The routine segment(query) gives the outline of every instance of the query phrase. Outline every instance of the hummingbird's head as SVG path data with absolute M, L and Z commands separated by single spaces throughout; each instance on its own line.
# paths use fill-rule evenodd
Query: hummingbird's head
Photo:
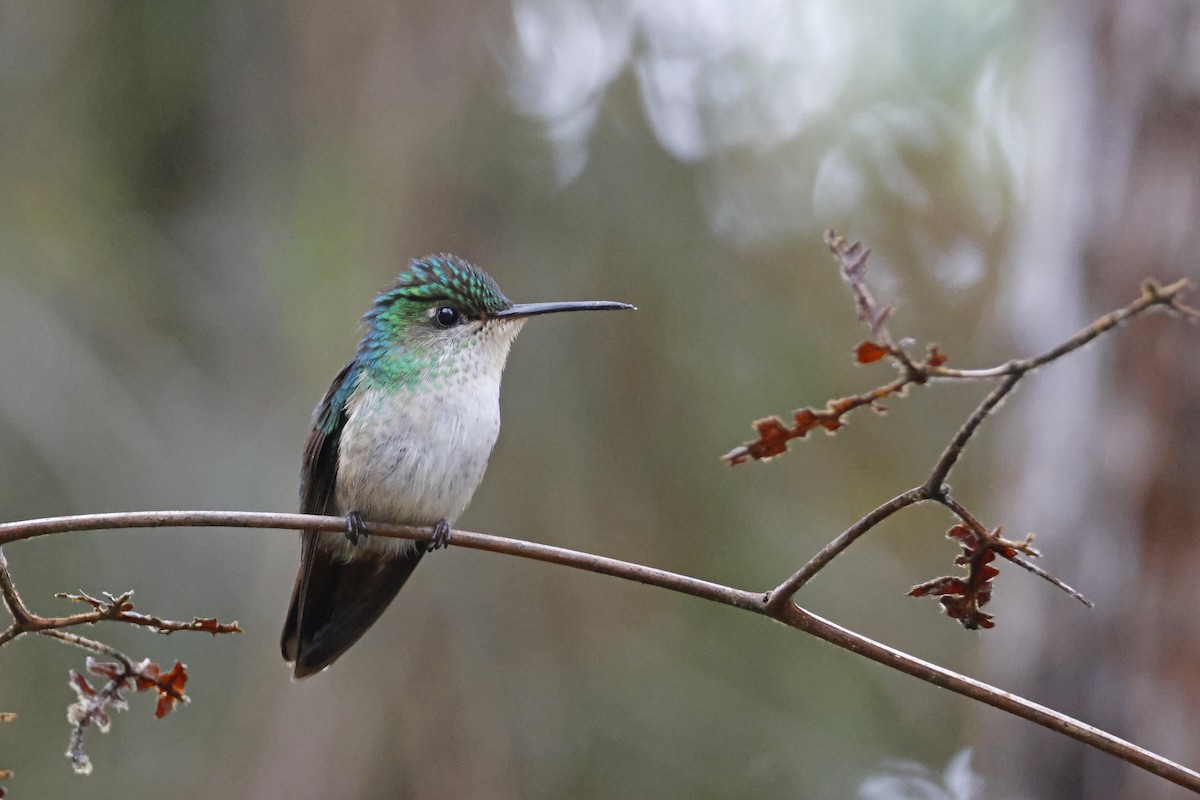
M 386 381 L 416 386 L 426 377 L 436 377 L 441 382 L 468 376 L 493 376 L 498 381 L 513 341 L 529 316 L 564 311 L 634 308 L 628 304 L 603 301 L 513 304 L 485 271 L 459 257 L 445 253 L 414 260 L 389 289 L 379 295 L 363 319 L 366 333 L 360 345 L 359 356 L 370 370 Z

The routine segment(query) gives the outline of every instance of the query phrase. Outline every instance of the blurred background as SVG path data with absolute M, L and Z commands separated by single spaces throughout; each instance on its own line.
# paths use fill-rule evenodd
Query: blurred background
M 872 279 L 899 335 L 940 342 L 956 366 L 986 366 L 1043 349 L 1134 296 L 1144 275 L 1200 277 L 1200 9 L 1185 0 L 1006 2 L 714 0 L 520 0 L 321 3 L 289 2 L 0 2 L 0 519 L 147 508 L 293 510 L 308 414 L 357 343 L 357 319 L 411 256 L 449 250 L 484 265 L 516 301 L 605 298 L 637 303 L 637 315 L 550 318 L 530 324 L 514 348 L 502 398 L 504 425 L 487 477 L 461 527 L 593 551 L 748 588 L 772 587 L 830 538 L 878 503 L 919 482 L 985 386 L 949 385 L 918 391 L 770 463 L 727 468 L 718 456 L 750 436 L 752 419 L 871 387 L 891 377 L 887 366 L 853 367 L 850 349 L 864 337 L 820 234 L 834 226 L 874 248 Z M 903 781 L 964 784 L 966 758 L 989 798 L 1181 797 L 1167 784 L 1069 741 L 740 612 L 604 577 L 454 548 L 430 558 L 378 626 L 329 672 L 297 685 L 278 656 L 277 637 L 299 557 L 294 533 L 165 529 L 51 537 L 6 549 L 26 601 L 45 614 L 72 610 L 52 592 L 136 589 L 139 608 L 169 617 L 240 619 L 244 637 L 156 636 L 132 629 L 95 632 L 133 655 L 190 665 L 192 705 L 157 722 L 144 695 L 87 744 L 96 772 L 79 778 L 65 760 L 67 673 L 84 655 L 47 640 L 23 638 L 0 652 L 0 709 L 21 715 L 0 730 L 0 762 L 17 797 L 476 798 L 823 798 L 900 796 Z M 985 428 L 952 479 L 959 499 L 1012 536 L 1038 531 L 1044 566 L 1098 601 L 1094 612 L 1011 567 L 997 580 L 996 629 L 979 636 L 938 615 L 936 603 L 902 598 L 909 586 L 951 570 L 946 513 L 925 507 L 899 515 L 842 556 L 798 599 L 855 630 L 1058 708 L 1194 767 L 1200 764 L 1200 357 L 1200 329 L 1160 316 L 1144 319 L 1031 379 Z

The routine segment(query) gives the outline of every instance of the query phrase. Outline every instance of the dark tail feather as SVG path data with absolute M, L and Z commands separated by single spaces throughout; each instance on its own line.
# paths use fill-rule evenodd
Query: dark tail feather
M 380 616 L 407 580 L 425 553 L 425 542 L 419 542 L 414 550 L 401 556 L 378 553 L 364 554 L 347 562 L 339 559 L 327 549 L 317 546 L 317 536 L 334 535 L 305 532 L 302 561 L 281 639 L 281 647 L 285 660 L 294 662 L 294 677 L 302 678 L 319 671 L 333 662 L 356 642 Z

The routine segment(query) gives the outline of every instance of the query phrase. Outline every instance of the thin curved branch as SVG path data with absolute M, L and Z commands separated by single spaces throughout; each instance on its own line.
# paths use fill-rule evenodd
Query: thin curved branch
M 451 534 L 452 545 L 553 563 L 651 585 L 761 614 L 808 634 L 939 687 L 985 703 L 1075 739 L 1179 785 L 1200 793 L 1199 773 L 1057 711 L 909 655 L 844 628 L 811 613 L 790 602 L 768 611 L 769 593 L 744 590 L 648 566 L 564 548 L 481 533 L 454 530 Z M 229 527 L 345 531 L 345 521 L 343 517 L 251 512 L 197 511 L 168 511 L 100 514 L 50 518 L 0 524 L 0 546 L 27 539 L 57 533 L 126 528 L 191 527 Z M 369 524 L 369 533 L 379 536 L 431 540 L 432 528 Z
M 25 606 L 18 593 L 12 580 L 5 555 L 0 547 L 0 598 L 13 618 L 13 622 L 7 628 L 0 632 L 0 646 L 21 635 L 34 629 L 45 620 L 32 612 Z
M 1026 371 L 1008 373 L 1001 383 L 992 389 L 958 430 L 937 461 L 925 485 L 931 498 L 939 496 L 943 491 L 943 484 L 960 457 L 965 447 L 980 426 L 1015 387 Z
M 1143 281 L 1139 298 L 1123 308 L 1115 310 L 1098 318 L 1074 336 L 1040 354 L 1024 359 L 1017 360 L 993 368 L 961 370 L 939 366 L 933 368 L 930 377 L 934 379 L 991 379 L 1023 374 L 1050 363 L 1082 347 L 1123 322 L 1153 307 L 1163 307 L 1193 322 L 1200 320 L 1200 312 L 1184 303 L 1181 296 L 1195 287 L 1190 279 L 1183 278 L 1163 287 L 1151 278 Z
M 0 524 L 0 547 L 15 542 L 56 533 L 135 528 L 188 527 L 218 527 L 311 530 L 343 533 L 346 525 L 344 517 L 309 515 L 294 513 L 204 511 L 162 511 L 158 512 L 124 512 L 57 517 Z M 522 540 L 454 529 L 451 533 L 450 545 L 507 554 L 617 576 L 742 608 L 758 610 L 763 606 L 762 594 L 738 590 L 718 584 L 634 563 Z M 400 525 L 384 525 L 372 522 L 367 525 L 370 535 L 432 541 L 432 528 Z
M 792 627 L 919 679 L 1013 714 L 1108 753 L 1195 792 L 1200 792 L 1200 774 L 1150 751 L 1052 709 L 909 655 L 869 639 L 792 604 L 789 609 L 780 621 Z M 863 647 L 863 641 L 870 642 L 870 647 Z
M 929 499 L 928 488 L 923 485 L 906 491 L 868 513 L 827 544 L 795 573 L 770 592 L 767 602 L 767 612 L 773 614 L 781 610 L 809 580 L 861 536 L 881 522 L 902 509 Z

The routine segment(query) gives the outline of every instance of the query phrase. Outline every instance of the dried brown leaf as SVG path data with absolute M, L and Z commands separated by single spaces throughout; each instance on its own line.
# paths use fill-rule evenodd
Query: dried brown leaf
M 91 698 L 95 697 L 97 693 L 85 677 L 74 670 L 69 670 L 69 676 L 74 688 L 80 696 L 80 698 Z
M 95 675 L 103 677 L 107 680 L 126 680 L 127 678 L 124 665 L 112 662 L 100 662 L 89 656 L 86 661 L 86 667 L 87 671 Z
M 900 379 L 865 393 L 829 401 L 823 411 L 808 407 L 793 411 L 794 426 L 789 427 L 777 416 L 757 420 L 754 425 L 758 438 L 733 449 L 722 458 L 733 467 L 751 458 L 762 460 L 779 455 L 787 450 L 787 444 L 791 439 L 804 438 L 812 430 L 820 428 L 832 434 L 845 425 L 844 415 L 856 409 L 868 405 L 878 412 L 886 411 L 877 401 L 893 394 L 902 393 L 907 380 Z
M 994 578 L 999 575 L 999 570 L 990 564 L 997 556 L 989 542 L 983 541 L 978 533 L 964 524 L 957 524 L 948 531 L 946 536 L 957 541 L 962 548 L 962 553 L 956 557 L 954 563 L 968 568 L 968 576 L 943 576 L 913 587 L 908 593 L 911 597 L 937 596 L 946 615 L 957 620 L 967 629 L 986 629 L 994 627 L 993 616 L 981 610 L 991 599 Z M 1008 544 L 997 537 L 998 546 L 1009 549 Z
M 174 709 L 176 702 L 188 702 L 183 690 L 188 678 L 185 666 L 177 661 L 173 669 L 168 673 L 158 676 L 155 685 L 159 693 L 159 697 L 155 712 L 155 717 L 161 719 Z M 156 673 L 159 668 L 155 665 Z
M 888 348 L 870 340 L 865 340 L 855 347 L 855 354 L 856 362 L 860 364 L 867 364 L 875 362 L 887 356 L 890 352 Z

